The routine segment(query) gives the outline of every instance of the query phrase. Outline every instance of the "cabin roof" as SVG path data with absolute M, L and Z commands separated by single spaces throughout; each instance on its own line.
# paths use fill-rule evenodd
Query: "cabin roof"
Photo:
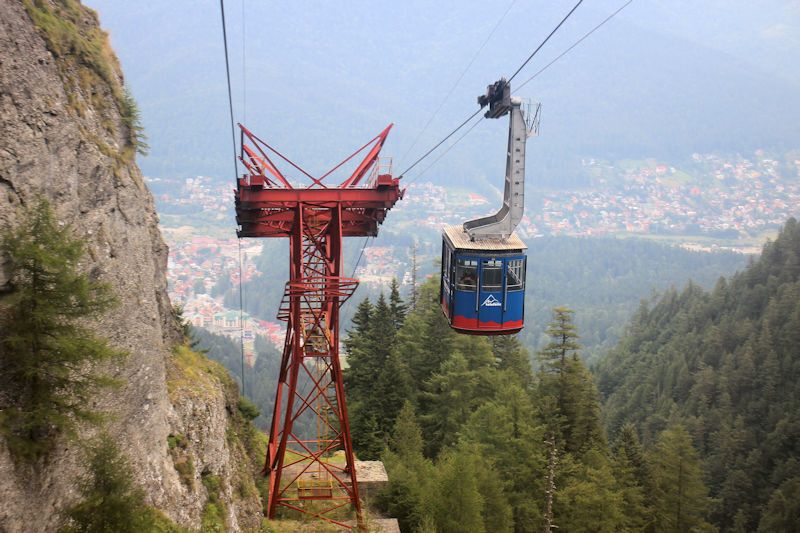
M 462 250 L 487 251 L 525 251 L 527 248 L 523 241 L 514 232 L 508 239 L 492 238 L 482 238 L 472 241 L 469 236 L 464 230 L 462 225 L 448 225 L 443 228 L 443 232 L 446 238 L 455 249 Z

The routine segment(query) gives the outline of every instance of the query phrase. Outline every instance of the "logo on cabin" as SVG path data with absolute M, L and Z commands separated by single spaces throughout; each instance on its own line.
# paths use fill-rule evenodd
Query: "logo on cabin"
M 498 307 L 502 305 L 500 301 L 493 295 L 489 295 L 482 304 L 482 306 L 493 307 Z

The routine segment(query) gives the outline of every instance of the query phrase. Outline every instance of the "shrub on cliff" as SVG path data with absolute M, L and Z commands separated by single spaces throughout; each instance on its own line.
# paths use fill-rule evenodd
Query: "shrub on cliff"
M 66 511 L 67 525 L 61 529 L 61 533 L 99 533 L 103 532 L 128 533 L 180 533 L 185 531 L 173 523 L 158 511 L 146 505 L 144 491 L 133 484 L 133 474 L 131 466 L 112 439 L 105 435 L 94 441 L 87 451 L 87 460 L 88 474 L 79 481 L 79 488 L 83 500 Z
M 100 315 L 116 303 L 108 286 L 93 280 L 78 265 L 85 256 L 85 243 L 74 235 L 70 226 L 60 226 L 47 201 L 41 200 L 25 210 L 18 224 L 0 234 L 0 250 L 5 259 L 10 289 L 0 300 L 0 384 L 6 400 L 0 411 L 0 431 L 15 457 L 35 460 L 46 454 L 53 446 L 58 435 L 74 435 L 78 422 L 98 420 L 98 415 L 89 408 L 91 394 L 99 387 L 111 385 L 115 382 L 94 370 L 97 363 L 122 354 L 85 327 L 85 320 Z

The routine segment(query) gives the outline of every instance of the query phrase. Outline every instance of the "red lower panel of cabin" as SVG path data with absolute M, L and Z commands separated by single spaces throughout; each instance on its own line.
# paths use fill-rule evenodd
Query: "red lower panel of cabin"
M 451 327 L 463 333 L 484 335 L 489 334 L 512 334 L 520 331 L 523 327 L 523 320 L 514 320 L 501 323 L 490 321 L 480 322 L 474 318 L 459 316 L 457 315 L 452 317 L 451 323 Z

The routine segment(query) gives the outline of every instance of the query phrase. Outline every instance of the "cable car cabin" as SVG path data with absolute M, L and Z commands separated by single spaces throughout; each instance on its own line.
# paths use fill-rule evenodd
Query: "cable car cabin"
M 526 246 L 514 232 L 508 239 L 492 238 L 483 238 L 471 241 L 461 225 L 445 226 L 443 233 L 442 269 L 440 291 L 442 309 L 452 328 L 462 333 L 482 335 L 512 334 L 522 330 L 524 323 L 524 296 L 525 290 Z

